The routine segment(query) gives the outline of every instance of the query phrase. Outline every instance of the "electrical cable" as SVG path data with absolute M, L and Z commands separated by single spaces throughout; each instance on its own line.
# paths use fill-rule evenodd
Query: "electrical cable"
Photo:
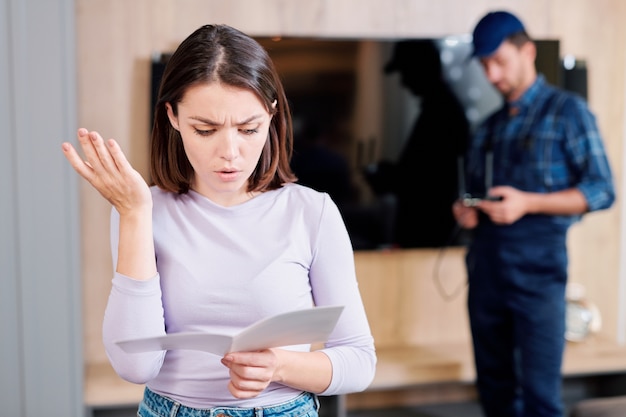
M 465 282 L 462 282 L 451 292 L 446 291 L 441 282 L 439 271 L 441 267 L 441 264 L 447 249 L 452 243 L 462 229 L 458 221 L 452 232 L 448 241 L 438 252 L 433 270 L 433 281 L 438 292 L 443 299 L 448 302 L 452 301 L 457 298 L 468 285 L 467 277 L 465 278 Z

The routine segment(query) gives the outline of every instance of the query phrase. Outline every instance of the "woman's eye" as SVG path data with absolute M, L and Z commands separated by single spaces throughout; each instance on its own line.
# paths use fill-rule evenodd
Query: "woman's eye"
M 257 129 L 243 129 L 240 131 L 246 135 L 252 135 L 259 132 L 258 131 Z
M 211 135 L 214 131 L 215 130 L 209 130 L 195 129 L 195 133 L 201 136 L 207 136 Z

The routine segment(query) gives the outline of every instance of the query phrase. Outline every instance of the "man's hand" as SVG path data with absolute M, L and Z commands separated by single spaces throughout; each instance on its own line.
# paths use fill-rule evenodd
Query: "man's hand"
M 478 224 L 478 215 L 476 207 L 469 207 L 463 204 L 462 200 L 458 200 L 453 203 L 452 209 L 453 215 L 455 219 L 460 226 L 465 229 L 471 229 L 475 228 Z
M 489 189 L 489 195 L 502 197 L 502 201 L 494 201 L 482 200 L 476 207 L 487 214 L 492 221 L 497 224 L 506 225 L 514 223 L 527 213 L 527 202 L 526 193 L 509 186 L 499 186 Z

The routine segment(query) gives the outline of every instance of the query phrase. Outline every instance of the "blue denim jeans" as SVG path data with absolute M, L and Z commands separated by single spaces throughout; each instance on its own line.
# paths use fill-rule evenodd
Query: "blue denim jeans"
M 187 407 L 176 402 L 169 398 L 159 395 L 146 388 L 144 394 L 144 399 L 140 402 L 137 417 L 318 417 L 319 402 L 316 396 L 306 392 L 289 401 L 279 404 L 263 407 L 246 408 L 226 407 L 218 407 L 207 409 L 199 409 Z
M 565 245 L 565 236 L 558 233 L 551 235 L 544 230 L 537 230 L 529 240 L 524 234 L 508 237 L 480 236 L 473 242 L 467 256 L 468 276 L 469 280 L 468 309 L 472 334 L 479 397 L 486 417 L 563 417 L 563 408 L 561 394 L 561 368 L 565 339 L 565 289 L 567 278 L 567 255 Z

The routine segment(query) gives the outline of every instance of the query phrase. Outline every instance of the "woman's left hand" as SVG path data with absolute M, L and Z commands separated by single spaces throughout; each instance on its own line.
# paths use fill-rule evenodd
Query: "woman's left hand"
M 264 349 L 266 350 L 251 352 L 235 352 L 229 353 L 221 360 L 222 364 L 229 368 L 230 378 L 228 389 L 234 397 L 242 399 L 255 397 L 268 387 L 269 384 L 275 380 L 279 362 L 277 355 L 272 349 Z

